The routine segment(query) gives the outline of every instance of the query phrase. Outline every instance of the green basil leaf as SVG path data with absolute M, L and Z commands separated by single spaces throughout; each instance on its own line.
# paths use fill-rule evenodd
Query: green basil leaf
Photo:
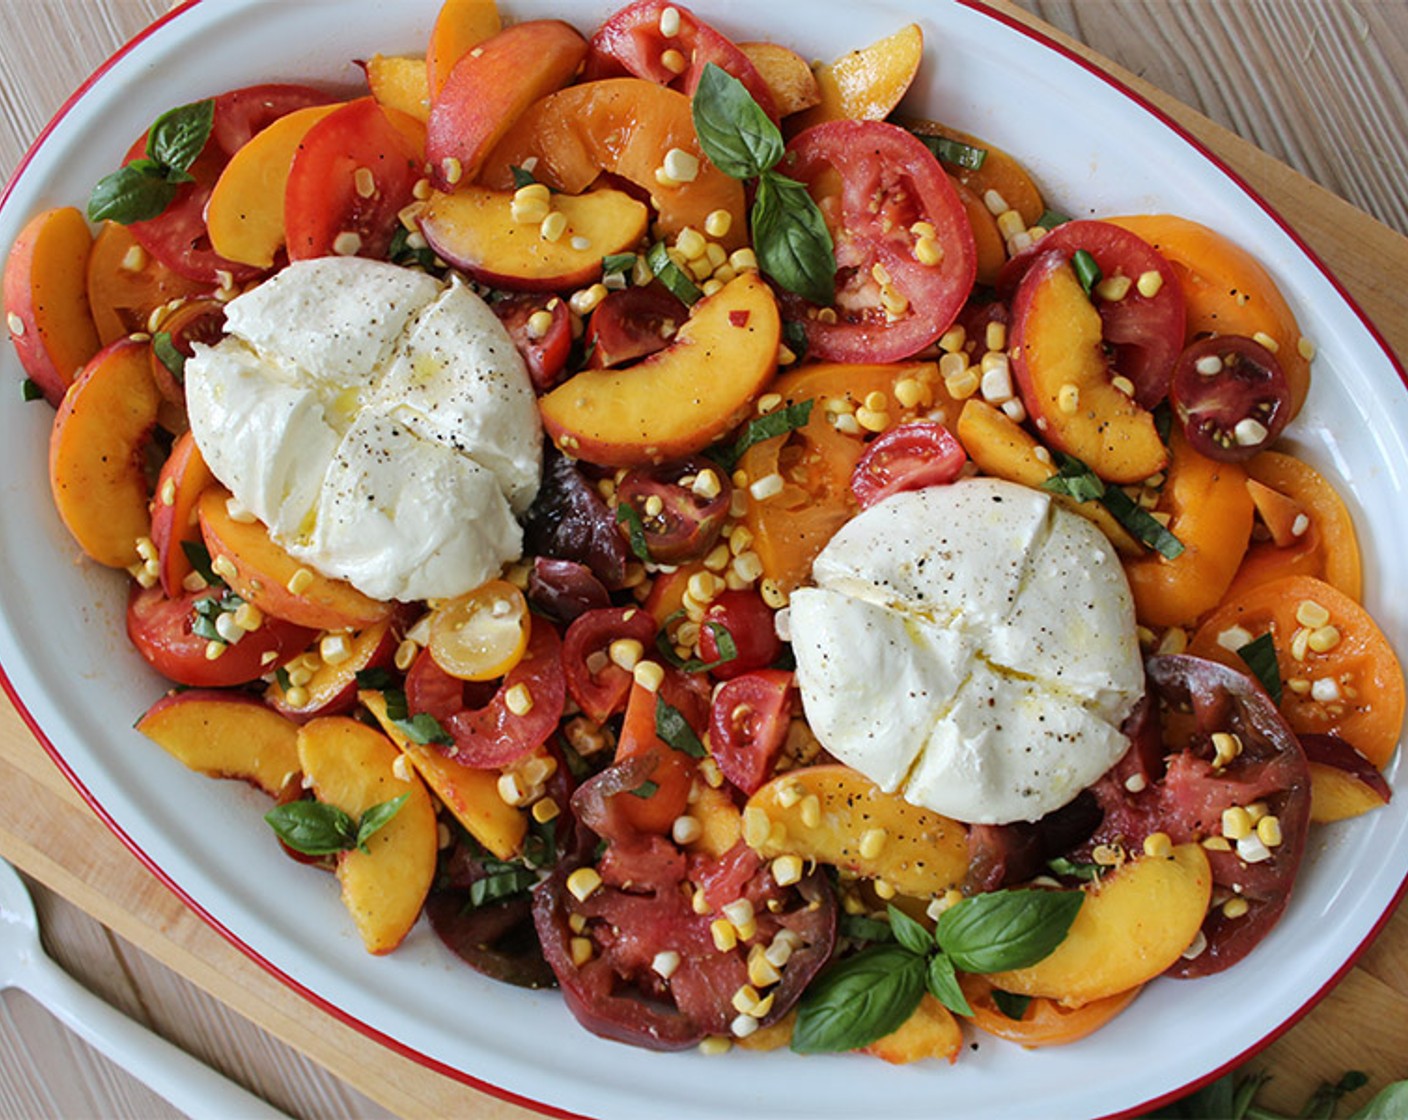
M 31 378 L 25 377 L 21 383 L 22 401 L 29 402 L 43 399 L 44 395 L 42 390 L 36 382 Z
M 1141 507 L 1123 490 L 1117 487 L 1108 487 L 1099 499 L 1102 505 L 1134 536 L 1142 543 L 1158 552 L 1168 559 L 1176 559 L 1186 548 L 1172 532 Z
M 670 255 L 664 241 L 655 243 L 647 253 L 647 262 L 654 276 L 677 298 L 688 307 L 702 299 L 702 292 L 691 277 L 674 262 Z
M 788 405 L 749 422 L 732 446 L 726 449 L 716 447 L 709 450 L 708 455 L 727 470 L 731 472 L 745 452 L 757 443 L 786 434 L 803 427 L 808 423 L 815 403 L 814 398 Z
M 1048 208 L 1044 211 L 1035 224 L 1049 231 L 1057 226 L 1064 224 L 1072 220 L 1069 216 Z
M 181 542 L 182 551 L 192 566 L 209 585 L 216 587 L 222 587 L 226 584 L 212 569 L 212 559 L 208 550 L 203 542 L 196 540 L 187 540 Z
M 991 994 L 995 1005 L 1004 1016 L 1015 1021 L 1020 1021 L 1030 1005 L 1032 997 L 1010 992 L 1000 989 L 994 989 Z
M 966 972 L 985 973 L 1025 967 L 1045 958 L 1062 942 L 1085 898 L 1080 891 L 1052 891 L 1026 889 L 989 892 L 966 898 L 944 911 L 937 921 L 936 938 L 941 949 L 950 956 L 956 966 Z
M 915 133 L 918 139 L 939 159 L 967 170 L 980 170 L 989 154 L 986 149 L 942 136 L 920 133 Z
M 699 738 L 682 713 L 657 694 L 655 713 L 655 730 L 658 737 L 673 749 L 694 758 L 703 758 L 708 753 Z
M 274 675 L 275 681 L 280 689 L 286 693 L 292 686 L 291 678 L 287 669 L 283 667 L 279 667 L 275 671 Z
M 637 254 L 628 252 L 608 255 L 602 258 L 603 277 L 617 274 L 630 275 L 634 269 L 637 258 Z
M 936 950 L 936 944 L 932 935 L 923 925 L 891 903 L 887 908 L 887 912 L 895 939 L 901 945 L 913 953 L 924 956 Z
M 1091 881 L 1099 878 L 1102 870 L 1099 864 L 1075 861 L 1063 856 L 1048 861 L 1047 865 L 1054 874 L 1086 881 Z
M 1173 410 L 1166 397 L 1152 408 L 1152 415 L 1157 433 L 1162 443 L 1168 445 L 1170 440 L 1174 416 Z
M 837 931 L 839 936 L 858 942 L 895 942 L 895 932 L 890 923 L 860 915 L 843 914 L 838 917 Z
M 1096 500 L 1104 495 L 1106 488 L 1102 480 L 1081 461 L 1072 456 L 1057 452 L 1054 457 L 1058 467 L 1057 474 L 1044 481 L 1041 488 L 1049 492 L 1063 494 L 1079 502 Z
M 1278 706 L 1281 702 L 1283 692 L 1273 635 L 1269 631 L 1252 641 L 1238 648 L 1237 653 L 1239 657 L 1251 671 Z
M 126 225 L 156 217 L 164 211 L 176 194 L 179 186 L 138 166 L 144 161 L 135 161 L 103 177 L 94 188 L 87 205 L 87 217 L 94 222 L 110 220 Z
M 1077 278 L 1088 296 L 1096 286 L 1103 280 L 1103 274 L 1094 257 L 1087 251 L 1083 249 L 1078 249 L 1072 254 L 1071 263 Z
M 557 820 L 553 819 L 540 822 L 530 815 L 527 835 L 524 840 L 522 850 L 524 863 L 530 868 L 551 868 L 555 865 L 557 852 L 556 835 Z
M 945 953 L 935 953 L 928 963 L 926 981 L 929 992 L 947 1008 L 954 1013 L 971 1017 L 974 1013 L 959 984 L 952 960 Z
M 170 172 L 184 173 L 193 165 L 208 141 L 213 126 L 215 103 L 213 98 L 172 109 L 158 117 L 147 134 L 146 154 L 167 173 L 166 177 L 174 182 L 184 181 Z
M 784 320 L 782 324 L 783 341 L 799 362 L 805 357 L 809 347 L 805 325 L 795 320 Z
M 519 165 L 511 165 L 510 169 L 512 176 L 515 190 L 520 189 L 525 186 L 533 185 L 538 182 L 533 172 Z
M 833 239 L 817 205 L 801 183 L 769 170 L 760 177 L 751 216 L 754 250 L 761 270 L 784 288 L 820 306 L 829 306 L 834 302 L 836 265 Z
M 410 231 L 399 223 L 392 235 L 392 239 L 388 249 L 388 259 L 393 263 L 406 267 L 418 267 L 425 271 L 438 274 L 442 270 L 442 266 L 438 264 L 435 252 L 426 245 L 414 248 L 410 243 Z
M 631 795 L 644 800 L 652 797 L 659 791 L 659 784 L 651 780 L 647 780 L 639 786 L 628 791 Z
M 358 824 L 356 838 L 356 847 L 365 852 L 368 839 L 395 817 L 409 798 L 409 793 L 403 793 L 392 799 L 373 805 L 363 814 Z
M 1402 1080 L 1388 1084 L 1369 1103 L 1354 1112 L 1348 1120 L 1392 1120 L 1396 1117 L 1408 1116 L 1408 1080 Z
M 356 671 L 354 678 L 356 685 L 360 689 L 383 691 L 393 687 L 395 679 L 389 670 L 382 667 L 374 667 Z
M 287 846 L 303 854 L 315 856 L 329 855 L 355 847 L 357 830 L 350 816 L 335 806 L 315 801 L 299 800 L 277 806 L 267 812 L 264 819 Z
M 179 383 L 183 383 L 186 357 L 174 346 L 170 333 L 163 331 L 159 331 L 152 337 L 152 348 L 155 355 Z
M 874 945 L 827 968 L 813 981 L 800 1000 L 791 1043 L 792 1050 L 800 1054 L 846 1051 L 864 1047 L 897 1029 L 916 1009 L 926 988 L 928 966 L 926 960 L 895 944 Z
M 421 711 L 414 716 L 393 721 L 396 727 L 400 730 L 412 741 L 418 744 L 426 744 L 453 745 L 454 739 L 433 715 Z
M 631 551 L 641 563 L 650 563 L 651 559 L 643 523 L 639 513 L 633 506 L 623 502 L 617 505 L 616 520 L 618 524 L 626 523 Z
M 740 82 L 714 63 L 706 63 L 692 99 L 692 113 L 695 130 L 704 153 L 713 164 L 730 177 L 741 180 L 758 177 L 777 163 L 784 153 L 785 145 L 780 131 Z
M 489 874 L 471 884 L 465 910 L 476 909 L 489 903 L 516 896 L 532 888 L 538 881 L 538 876 L 531 870 L 519 864 L 485 861 L 490 870 Z

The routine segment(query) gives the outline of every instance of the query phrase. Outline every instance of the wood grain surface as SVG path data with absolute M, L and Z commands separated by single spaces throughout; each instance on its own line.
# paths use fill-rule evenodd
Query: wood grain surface
M 1167 107 L 1278 207 L 1346 284 L 1401 355 L 1408 351 L 1408 187 L 1408 2 L 1385 0 L 1028 0 L 1005 10 L 1037 16 L 1120 65 L 1119 75 Z M 419 1067 L 314 1009 L 210 930 L 138 863 L 76 796 L 7 704 L 0 705 L 0 852 L 32 875 L 50 954 L 108 1000 L 297 1117 L 468 1116 L 495 1119 L 533 1115 Z M 1276 1074 L 1263 1099 L 1284 1110 L 1296 1108 L 1318 1082 L 1353 1067 L 1370 1070 L 1375 1081 L 1349 1102 L 1356 1103 L 1385 1080 L 1408 1077 L 1408 909 L 1403 908 L 1334 993 L 1253 1063 Z M 166 8 L 159 0 L 0 0 L 0 177 L 6 177 L 49 116 L 107 54 Z M 166 1117 L 175 1111 L 72 1037 L 24 996 L 8 992 L 0 1003 L 0 1119 L 43 1116 Z

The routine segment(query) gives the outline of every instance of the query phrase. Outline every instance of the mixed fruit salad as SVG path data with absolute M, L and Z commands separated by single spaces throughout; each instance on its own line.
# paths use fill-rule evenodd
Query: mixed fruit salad
M 269 844 L 335 877 L 368 951 L 390 953 L 423 916 L 467 965 L 509 984 L 557 988 L 593 1033 L 649 1048 L 862 1050 L 894 1063 L 959 1056 L 966 1028 L 1037 1046 L 1074 1041 L 1113 1020 L 1149 982 L 1231 968 L 1266 936 L 1287 908 L 1310 828 L 1382 807 L 1405 710 L 1400 663 L 1363 607 L 1357 538 L 1333 483 L 1276 443 L 1305 402 L 1314 352 L 1270 274 L 1228 236 L 1171 214 L 1065 218 L 1016 159 L 978 138 L 898 111 L 925 51 L 917 24 L 823 64 L 777 42 L 735 42 L 683 5 L 635 0 L 587 35 L 559 20 L 506 20 L 491 0 L 445 0 L 424 56 L 367 58 L 362 90 L 262 84 L 172 108 L 131 144 L 85 204 L 35 214 L 8 254 L 3 301 L 29 398 L 54 406 L 48 472 L 59 517 L 87 558 L 131 575 L 126 627 L 137 655 L 174 685 L 137 720 L 139 730 L 196 771 L 249 782 L 269 795 Z

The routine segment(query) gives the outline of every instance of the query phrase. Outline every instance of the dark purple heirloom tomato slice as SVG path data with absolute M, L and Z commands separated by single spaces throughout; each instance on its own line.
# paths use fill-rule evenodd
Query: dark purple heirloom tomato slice
M 637 468 L 627 473 L 617 487 L 617 502 L 628 504 L 639 515 L 648 552 L 652 560 L 668 564 L 677 564 L 703 557 L 714 547 L 730 507 L 732 490 L 728 474 L 711 461 L 701 457 L 693 457 L 658 466 Z M 702 486 L 697 482 L 706 470 L 712 476 L 714 485 Z
M 587 611 L 610 606 L 609 592 L 588 566 L 576 561 L 539 556 L 535 558 L 529 574 L 526 595 L 532 609 L 562 623 L 569 623 Z
M 1181 353 L 1174 370 L 1169 397 L 1189 444 L 1202 455 L 1219 461 L 1240 462 L 1251 458 L 1275 441 L 1291 418 L 1290 389 L 1283 371 L 1274 354 L 1254 340 L 1237 335 L 1218 335 L 1194 341 Z
M 968 458 L 963 447 L 944 425 L 929 421 L 917 421 L 892 428 L 873 439 L 857 462 L 851 477 L 851 490 L 863 510 L 896 493 L 950 483 L 958 477 Z
M 642 287 L 635 286 L 608 293 L 591 314 L 585 334 L 588 351 L 587 365 L 591 368 L 611 368 L 638 360 L 667 347 L 678 329 L 688 317 L 688 311 L 678 299 L 657 283 Z
M 598 490 L 572 461 L 550 448 L 545 455 L 542 485 L 525 521 L 525 551 L 534 555 L 575 561 L 587 565 L 607 589 L 620 588 L 625 577 L 628 547 L 618 528 L 614 509 L 609 509 Z

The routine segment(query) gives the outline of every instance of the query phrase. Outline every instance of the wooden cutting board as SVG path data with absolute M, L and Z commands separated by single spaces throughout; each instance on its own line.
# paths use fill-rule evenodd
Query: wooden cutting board
M 83 803 L 7 702 L 0 705 L 0 853 L 199 986 L 321 1063 L 375 1100 L 405 1116 L 473 1115 L 491 1120 L 535 1114 L 488 1096 L 393 1053 L 314 1007 L 257 966 L 194 915 L 140 863 Z M 1271 1107 L 1294 1111 L 1321 1080 L 1333 1080 L 1349 1068 L 1366 1070 L 1375 1083 L 1408 1076 L 1408 907 L 1401 906 L 1375 943 L 1330 995 L 1253 1063 L 1275 1076 L 1261 1099 Z M 1246 178 L 1289 221 L 1336 274 L 1399 354 L 1408 355 L 1408 241 L 1252 147 L 1117 68 L 1101 64 L 1171 115 Z M 1004 6 L 1017 21 L 1032 22 L 1023 12 Z M 1067 41 L 1073 51 L 1091 58 L 1088 51 Z

